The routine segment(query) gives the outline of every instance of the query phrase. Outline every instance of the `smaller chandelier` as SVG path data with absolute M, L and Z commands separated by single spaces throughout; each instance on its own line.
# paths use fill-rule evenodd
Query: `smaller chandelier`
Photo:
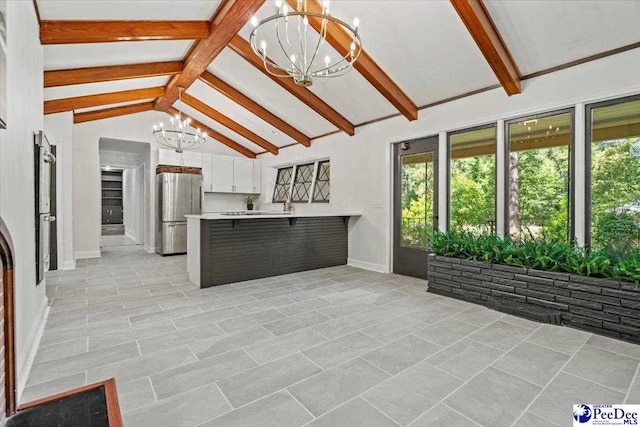
M 160 145 L 166 148 L 173 149 L 180 154 L 185 150 L 198 149 L 206 140 L 207 136 L 206 132 L 201 132 L 199 128 L 194 133 L 188 129 L 192 119 L 188 117 L 183 120 L 181 111 L 178 108 L 178 112 L 175 116 L 170 118 L 171 128 L 165 128 L 163 121 L 153 126 L 153 134 Z M 181 96 L 184 88 L 179 87 L 179 104 L 182 106 Z
M 296 9 L 289 9 L 288 5 L 279 0 L 275 4 L 275 14 L 260 21 L 254 16 L 252 20 L 253 30 L 250 35 L 250 43 L 255 54 L 262 60 L 265 69 L 270 75 L 293 78 L 295 83 L 304 87 L 311 86 L 316 78 L 325 78 L 342 76 L 350 70 L 362 51 L 361 41 L 358 32 L 359 20 L 355 18 L 353 26 L 329 14 L 329 0 L 323 1 L 321 13 L 307 10 L 307 0 L 298 0 Z M 351 43 L 347 52 L 342 56 L 326 43 L 327 31 L 330 25 L 342 30 L 351 38 Z M 277 47 L 268 49 L 271 56 L 267 56 L 267 42 L 263 37 L 273 42 Z M 319 23 L 319 32 L 309 28 L 310 21 Z M 257 42 L 260 34 L 260 43 Z

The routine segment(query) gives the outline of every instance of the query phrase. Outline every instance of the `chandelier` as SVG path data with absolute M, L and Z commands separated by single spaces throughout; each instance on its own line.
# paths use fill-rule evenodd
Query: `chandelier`
M 250 36 L 250 41 L 253 51 L 263 62 L 265 70 L 272 75 L 280 77 L 291 77 L 297 85 L 306 87 L 311 86 L 316 78 L 338 77 L 348 72 L 358 58 L 362 50 L 361 42 L 358 32 L 359 20 L 355 19 L 352 26 L 329 14 L 329 0 L 323 1 L 321 12 L 308 11 L 307 0 L 298 0 L 296 9 L 292 9 L 279 0 L 275 4 L 275 14 L 260 21 L 255 17 L 252 18 L 253 30 Z M 337 26 L 350 37 L 351 43 L 347 52 L 342 56 L 325 42 L 329 26 Z M 320 25 L 317 32 L 310 28 L 310 21 Z M 267 39 L 274 43 L 275 47 L 267 49 Z
M 192 119 L 188 117 L 183 120 L 182 113 L 178 108 L 178 112 L 175 116 L 170 118 L 171 128 L 165 128 L 163 121 L 153 126 L 153 134 L 160 145 L 166 148 L 174 149 L 176 152 L 181 153 L 185 150 L 198 149 L 206 140 L 207 136 L 206 132 L 201 132 L 199 128 L 194 133 L 188 129 Z M 182 106 L 181 96 L 184 88 L 179 87 L 179 104 Z

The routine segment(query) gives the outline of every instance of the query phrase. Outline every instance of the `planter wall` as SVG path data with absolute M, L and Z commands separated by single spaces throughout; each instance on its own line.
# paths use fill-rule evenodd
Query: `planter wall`
M 597 278 L 578 276 L 567 273 L 548 272 L 440 256 L 428 255 L 428 291 L 434 293 L 481 304 L 502 311 L 545 322 L 566 325 L 600 334 L 640 343 L 640 290 L 630 283 Z

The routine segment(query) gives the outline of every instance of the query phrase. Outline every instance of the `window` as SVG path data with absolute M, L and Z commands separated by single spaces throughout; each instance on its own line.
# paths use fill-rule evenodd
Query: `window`
M 587 158 L 589 175 L 587 171 L 587 195 L 591 197 L 587 201 L 587 225 L 592 230 L 587 235 L 587 240 L 594 249 L 607 249 L 615 253 L 623 253 L 639 248 L 640 230 L 640 98 L 636 97 L 629 100 L 608 102 L 587 106 Z
M 278 168 L 272 203 L 280 203 L 289 200 L 293 203 L 330 202 L 330 160 L 319 161 L 297 165 Z
M 313 196 L 313 202 L 330 202 L 330 163 L 327 159 L 327 161 L 318 162 L 318 167 Z
M 283 202 L 288 201 L 293 171 L 293 167 L 284 168 L 278 169 L 274 191 L 273 202 Z
M 559 242 L 570 242 L 570 200 L 569 196 L 570 180 L 570 149 L 573 138 L 573 109 L 567 111 L 541 115 L 515 121 L 507 122 L 508 152 L 506 176 L 507 180 L 506 212 L 509 235 L 518 238 L 542 237 Z
M 496 204 L 495 187 L 496 165 L 495 151 L 496 133 L 496 125 L 458 132 L 449 134 L 450 152 L 450 170 L 449 213 L 450 229 L 456 231 L 467 231 L 487 233 L 495 233 L 495 210 Z
M 315 164 L 311 162 L 310 164 L 298 165 L 296 168 L 295 179 L 294 181 L 291 202 L 308 202 L 309 200 L 311 188 L 313 181 L 313 175 Z

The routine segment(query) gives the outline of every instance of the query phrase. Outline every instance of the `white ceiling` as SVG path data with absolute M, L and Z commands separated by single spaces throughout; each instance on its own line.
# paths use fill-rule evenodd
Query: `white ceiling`
M 209 71 L 237 89 L 279 117 L 286 120 L 293 126 L 309 136 L 313 136 L 331 131 L 335 129 L 332 125 L 296 98 L 251 65 L 230 49 L 226 47 L 207 69 Z
M 181 60 L 185 57 L 193 42 L 188 40 L 178 41 L 148 41 L 78 44 L 56 45 L 46 45 L 44 49 L 44 70 L 51 70 L 114 65 L 123 65 L 137 63 L 155 62 Z
M 122 106 L 133 105 L 148 102 L 155 101 L 155 98 L 147 99 L 133 101 L 129 101 L 120 103 L 111 104 L 107 106 L 103 106 L 91 107 L 80 109 L 75 110 L 76 113 L 80 113 L 85 112 L 101 110 L 108 108 L 113 108 Z M 148 125 L 151 126 L 153 125 Z
M 42 20 L 209 20 L 219 5 L 221 0 L 109 0 L 105 1 L 93 0 L 38 0 L 38 7 Z
M 99 138 L 99 150 L 118 151 L 120 152 L 137 153 L 141 152 L 148 144 L 148 143 L 139 142 L 135 141 L 128 141 L 110 138 Z
M 196 81 L 188 90 L 187 92 L 205 103 L 213 107 L 218 111 L 275 145 L 280 146 L 288 145 L 297 142 L 274 127 L 263 121 L 257 116 L 251 114 L 247 114 L 245 109 L 218 92 L 209 88 L 206 84 L 200 81 Z M 210 124 L 208 120 L 204 124 Z
M 519 0 L 499 1 L 489 0 L 484 3 L 521 72 L 525 75 L 640 41 L 640 0 L 585 0 L 541 1 Z
M 168 82 L 171 77 L 165 76 L 155 77 L 123 80 L 108 82 L 102 82 L 85 84 L 70 86 L 65 86 L 45 88 L 44 92 L 45 100 L 73 97 L 128 90 L 155 87 L 164 87 Z
M 416 105 L 421 106 L 497 84 L 497 79 L 449 1 L 423 0 L 333 0 L 331 4 L 331 14 L 348 22 L 358 17 L 361 23 L 360 33 L 364 49 L 411 99 Z M 522 73 L 528 74 L 640 41 L 640 1 L 627 0 L 565 0 L 549 1 L 517 0 L 483 0 L 490 14 Z M 300 131 L 312 138 L 336 130 L 334 126 L 227 47 L 208 67 L 208 71 L 220 78 Z M 222 1 L 213 0 L 37 0 L 42 19 L 151 20 L 208 20 Z M 105 43 L 77 45 L 48 45 L 44 47 L 46 70 L 178 60 L 185 58 L 193 40 Z M 354 125 L 397 113 L 396 109 L 369 84 L 355 69 L 345 76 L 314 84 L 310 90 Z M 188 89 L 189 93 L 279 147 L 295 143 L 292 139 L 198 80 Z M 45 100 L 165 85 L 169 77 L 157 77 L 44 89 Z M 185 105 L 184 111 L 205 124 L 256 152 L 264 152 L 261 148 Z M 273 13 L 273 2 L 268 0 L 255 16 L 263 18 Z M 238 33 L 247 40 L 252 28 L 249 23 Z

